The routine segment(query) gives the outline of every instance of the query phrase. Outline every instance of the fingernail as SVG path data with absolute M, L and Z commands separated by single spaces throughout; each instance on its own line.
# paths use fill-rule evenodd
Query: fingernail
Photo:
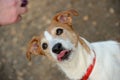
M 28 1 L 26 0 L 22 0 L 21 8 L 22 7 L 26 7 L 28 3 Z

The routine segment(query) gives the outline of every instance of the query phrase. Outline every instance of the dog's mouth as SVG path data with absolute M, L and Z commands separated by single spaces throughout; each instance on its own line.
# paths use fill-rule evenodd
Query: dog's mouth
M 57 56 L 58 61 L 60 61 L 69 59 L 69 58 L 71 51 L 72 50 L 62 50 Z

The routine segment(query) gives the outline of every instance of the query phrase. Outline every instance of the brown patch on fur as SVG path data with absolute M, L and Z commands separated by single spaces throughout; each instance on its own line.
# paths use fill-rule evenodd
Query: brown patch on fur
M 64 11 L 56 14 L 53 19 L 54 22 L 62 23 L 63 24 L 72 25 L 72 16 L 78 16 L 78 12 L 76 10 L 72 9 L 70 10 Z
M 27 51 L 26 56 L 28 60 L 31 60 L 31 54 L 38 55 L 44 55 L 45 57 L 45 53 L 41 50 L 40 45 L 40 37 L 33 37 L 31 41 L 29 42 Z
M 72 16 L 78 16 L 78 12 L 76 10 L 72 9 L 71 10 L 63 11 L 56 14 L 53 18 L 51 24 L 48 28 L 47 30 L 50 32 L 50 30 L 54 27 L 58 27 L 58 26 L 66 28 L 70 30 L 72 29 L 73 31 L 72 24 Z
M 54 27 L 61 27 L 69 31 L 74 32 L 75 32 L 72 26 L 72 16 L 78 16 L 78 12 L 76 10 L 72 9 L 71 10 L 63 11 L 58 13 L 54 16 L 52 21 L 50 25 L 47 30 L 50 34 L 52 30 Z
M 88 53 L 90 53 L 90 49 L 88 45 L 87 45 L 83 39 L 79 38 L 79 41 L 84 48 L 85 48 Z

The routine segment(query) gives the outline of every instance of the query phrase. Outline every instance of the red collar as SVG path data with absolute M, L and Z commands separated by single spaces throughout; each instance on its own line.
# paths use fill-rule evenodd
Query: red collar
M 96 55 L 93 59 L 93 63 L 89 66 L 85 74 L 80 80 L 88 80 L 89 77 L 95 65 L 96 59 Z M 95 53 L 94 50 L 93 52 Z

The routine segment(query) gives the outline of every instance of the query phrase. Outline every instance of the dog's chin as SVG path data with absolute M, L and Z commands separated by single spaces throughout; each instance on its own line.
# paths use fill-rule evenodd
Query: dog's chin
M 68 60 L 72 51 L 73 50 L 62 50 L 57 56 L 57 60 L 59 61 L 63 61 Z

